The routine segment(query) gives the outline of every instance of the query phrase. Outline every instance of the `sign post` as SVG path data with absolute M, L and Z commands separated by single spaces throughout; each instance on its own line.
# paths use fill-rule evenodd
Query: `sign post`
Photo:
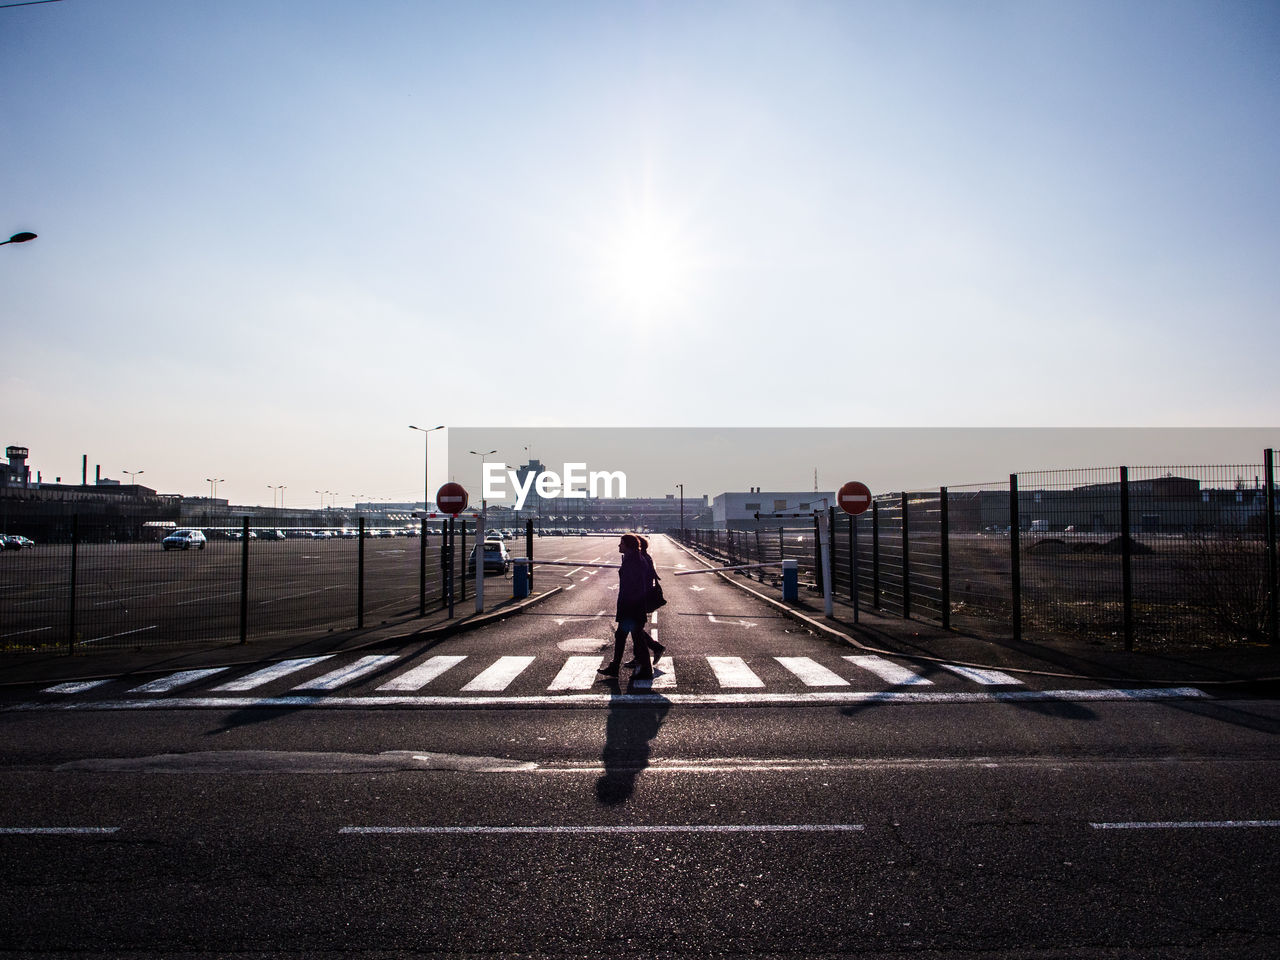
M 454 587 L 453 574 L 454 552 L 454 535 L 457 517 L 468 505 L 468 493 L 459 483 L 447 482 L 438 489 L 436 499 L 437 506 L 442 512 L 451 516 L 450 520 L 446 522 L 447 568 L 443 573 L 450 620 L 454 614 Z
M 854 623 L 859 622 L 859 596 L 856 524 L 856 518 L 870 508 L 872 501 L 871 493 L 867 485 L 858 481 L 850 481 L 842 485 L 837 494 L 837 503 L 844 512 L 850 516 L 851 590 L 854 612 Z

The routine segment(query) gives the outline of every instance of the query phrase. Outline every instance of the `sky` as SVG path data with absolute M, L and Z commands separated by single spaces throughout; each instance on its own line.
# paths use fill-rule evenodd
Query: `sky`
M 1272 2 L 996 2 L 535 2 L 62 0 L 0 11 L 0 233 L 36 231 L 38 240 L 0 250 L 0 322 L 6 378 L 0 444 L 26 445 L 44 478 L 78 481 L 82 454 L 116 480 L 129 470 L 161 493 L 217 494 L 236 503 L 272 503 L 281 484 L 290 506 L 319 506 L 323 495 L 414 500 L 424 490 L 422 426 L 450 425 L 432 440 L 432 484 L 444 480 L 453 428 L 668 427 L 1271 427 L 1280 408 L 1280 178 L 1280 6 Z M 938 482 L 961 482 L 951 464 L 937 462 Z

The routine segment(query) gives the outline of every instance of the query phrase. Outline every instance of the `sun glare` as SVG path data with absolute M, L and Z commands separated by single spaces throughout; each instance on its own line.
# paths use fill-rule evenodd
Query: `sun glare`
M 606 248 L 603 269 L 605 284 L 609 297 L 647 320 L 658 320 L 684 303 L 688 295 L 693 269 L 693 259 L 687 238 L 673 221 L 647 211 L 634 215 L 623 224 Z

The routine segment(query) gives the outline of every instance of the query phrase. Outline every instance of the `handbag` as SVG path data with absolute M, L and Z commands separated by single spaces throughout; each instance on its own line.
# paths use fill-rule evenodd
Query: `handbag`
M 652 612 L 667 603 L 664 596 L 659 580 L 660 580 L 655 571 L 654 575 L 655 581 L 646 595 L 644 605 L 646 612 Z

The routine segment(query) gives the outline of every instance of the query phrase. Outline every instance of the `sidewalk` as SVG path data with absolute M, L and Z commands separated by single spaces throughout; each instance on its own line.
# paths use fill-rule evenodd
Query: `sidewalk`
M 281 660 L 384 648 L 412 644 L 422 648 L 457 634 L 508 618 L 562 591 L 561 586 L 535 592 L 521 601 L 507 597 L 495 603 L 487 603 L 485 613 L 475 614 L 473 597 L 455 603 L 455 616 L 450 620 L 447 609 L 431 604 L 426 616 L 380 626 L 338 631 L 305 638 L 287 634 L 243 643 L 231 642 L 214 646 L 163 647 L 101 652 L 79 656 L 31 654 L 0 657 L 0 687 L 36 683 L 53 683 L 174 672 L 193 668 L 252 665 Z

